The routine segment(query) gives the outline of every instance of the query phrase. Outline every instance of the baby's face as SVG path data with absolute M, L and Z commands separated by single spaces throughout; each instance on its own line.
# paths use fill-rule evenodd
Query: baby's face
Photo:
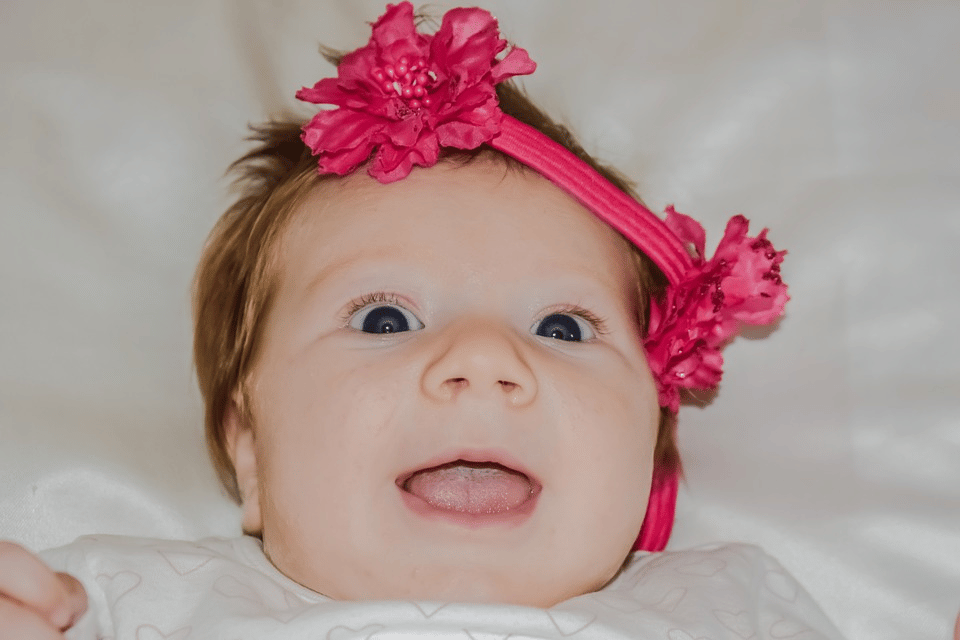
M 253 418 L 251 430 L 234 415 L 228 420 L 248 527 L 261 528 L 265 552 L 280 570 L 303 585 L 337 599 L 418 599 L 503 602 L 546 606 L 601 587 L 617 572 L 640 528 L 648 497 L 659 412 L 654 385 L 638 334 L 636 280 L 626 242 L 547 180 L 481 160 L 461 168 L 439 165 L 385 186 L 362 174 L 323 183 L 302 203 L 281 244 L 280 281 L 249 390 Z

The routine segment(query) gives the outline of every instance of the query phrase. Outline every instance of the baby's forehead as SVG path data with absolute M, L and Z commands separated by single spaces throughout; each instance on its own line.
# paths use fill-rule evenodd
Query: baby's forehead
M 497 152 L 491 152 L 466 159 L 452 159 L 429 168 L 416 168 L 403 180 L 385 184 L 358 170 L 346 176 L 318 176 L 304 187 L 290 226 L 293 236 L 315 225 L 339 231 L 359 220 L 376 218 L 380 224 L 384 224 L 383 212 L 389 212 L 389 218 L 406 228 L 430 225 L 448 227 L 455 235 L 457 231 L 467 232 L 478 217 L 491 217 L 501 208 L 512 209 L 514 218 L 499 218 L 500 229 L 504 234 L 516 230 L 525 223 L 529 213 L 541 213 L 542 229 L 555 226 L 562 220 L 579 220 L 578 231 L 619 241 L 629 253 L 634 246 L 564 191 L 533 170 Z M 442 219 L 418 215 L 427 208 L 444 213 Z M 521 202 L 524 207 L 512 206 L 512 202 Z M 376 230 L 368 226 L 366 231 Z
M 634 289 L 636 269 L 632 245 L 566 193 L 532 170 L 519 170 L 505 162 L 479 156 L 466 163 L 445 162 L 428 169 L 416 169 L 402 181 L 384 185 L 361 171 L 342 178 L 316 179 L 298 205 L 284 238 L 281 259 L 287 268 L 313 270 L 315 277 L 341 263 L 416 261 L 455 268 L 465 264 L 496 269 L 500 261 L 512 261 L 526 270 L 538 265 L 548 273 L 582 272 L 588 277 L 630 281 Z
M 560 236 L 565 231 L 591 236 L 605 242 L 622 243 L 627 250 L 632 250 L 632 245 L 567 193 L 539 174 L 518 164 L 495 160 L 496 156 L 480 156 L 466 163 L 454 162 L 441 163 L 429 168 L 414 168 L 411 174 L 401 181 L 384 184 L 360 171 L 343 177 L 320 179 L 309 186 L 294 217 L 300 224 L 293 234 L 313 225 L 321 225 L 329 231 L 354 227 L 373 236 L 377 230 L 373 225 L 403 227 L 440 227 L 454 235 L 464 233 L 463 243 L 469 243 L 467 232 L 483 228 L 510 241 L 509 233 L 524 230 L 534 235 L 549 235 L 552 227 Z M 422 215 L 429 211 L 440 215 Z
M 344 176 L 327 175 L 314 175 L 312 180 L 304 185 L 303 201 L 351 206 L 362 206 L 369 201 L 407 201 L 419 198 L 434 200 L 441 198 L 453 200 L 461 193 L 473 194 L 506 185 L 518 192 L 541 192 L 568 199 L 568 195 L 530 168 L 494 150 L 480 153 L 446 156 L 432 167 L 414 167 L 409 175 L 401 180 L 385 183 L 373 177 L 362 167 Z

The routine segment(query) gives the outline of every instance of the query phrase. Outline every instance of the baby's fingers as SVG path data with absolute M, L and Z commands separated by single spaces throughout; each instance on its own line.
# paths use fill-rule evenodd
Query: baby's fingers
M 63 640 L 64 637 L 60 630 L 32 610 L 27 609 L 18 602 L 0 596 L 0 637 L 21 640 Z
M 0 601 L 3 605 L 0 611 L 1 630 L 14 609 L 26 609 L 51 626 L 60 630 L 68 628 L 83 614 L 87 607 L 86 595 L 80 583 L 72 576 L 55 573 L 36 556 L 17 544 L 0 540 Z M 3 636 L 8 637 L 32 637 L 28 636 Z M 25 617 L 23 624 L 29 624 Z

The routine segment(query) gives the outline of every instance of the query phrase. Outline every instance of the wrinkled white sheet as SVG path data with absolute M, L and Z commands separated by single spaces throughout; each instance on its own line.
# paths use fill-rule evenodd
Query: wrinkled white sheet
M 647 203 L 659 210 L 668 203 L 703 220 L 714 244 L 728 215 L 742 211 L 791 253 L 783 268 L 793 296 L 786 319 L 765 340 L 741 339 L 728 349 L 727 382 L 709 407 L 682 409 L 681 436 L 687 477 L 671 549 L 714 540 L 742 540 L 763 545 L 803 582 L 852 640 L 946 639 L 960 602 L 960 355 L 951 326 L 960 313 L 960 38 L 960 2 L 843 2 L 490 0 L 507 36 L 528 49 L 541 68 L 525 85 L 540 102 L 578 131 L 587 147 L 636 178 Z M 242 150 L 245 124 L 292 105 L 295 89 L 331 72 L 315 52 L 318 42 L 349 49 L 363 42 L 384 5 L 368 0 L 262 2 L 213 0 L 135 1 L 6 0 L 0 7 L 0 534 L 39 549 L 91 532 L 180 537 L 238 533 L 236 510 L 222 497 L 205 458 L 199 401 L 190 365 L 189 282 L 204 236 L 228 201 L 222 171 Z

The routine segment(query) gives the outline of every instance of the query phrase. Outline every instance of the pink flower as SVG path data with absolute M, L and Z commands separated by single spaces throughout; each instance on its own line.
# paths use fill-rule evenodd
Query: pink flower
M 723 361 L 719 349 L 736 334 L 742 324 L 765 325 L 781 315 L 788 299 L 786 286 L 780 276 L 780 265 L 786 252 L 775 250 L 763 231 L 754 238 L 747 236 L 748 220 L 742 216 L 732 217 L 712 259 L 704 259 L 705 236 L 703 228 L 694 220 L 668 207 L 665 223 L 682 242 L 692 244 L 694 266 L 684 281 L 669 289 L 664 300 L 652 304 L 649 331 L 645 346 L 651 368 L 657 381 L 661 405 L 676 411 L 679 405 L 679 388 L 712 388 L 720 382 Z
M 318 158 L 319 173 L 347 174 L 376 152 L 368 172 L 382 182 L 391 182 L 407 176 L 413 165 L 431 166 L 437 162 L 440 147 L 474 149 L 500 132 L 501 113 L 494 86 L 509 77 L 532 73 L 536 66 L 523 49 L 514 47 L 501 59 L 496 58 L 508 45 L 500 36 L 496 19 L 485 10 L 461 7 L 447 12 L 438 31 L 433 35 L 417 33 L 410 2 L 388 6 L 384 15 L 373 25 L 370 43 L 344 56 L 338 67 L 338 77 L 322 79 L 311 88 L 302 88 L 296 96 L 311 103 L 336 105 L 335 109 L 319 111 L 303 129 L 303 140 Z

